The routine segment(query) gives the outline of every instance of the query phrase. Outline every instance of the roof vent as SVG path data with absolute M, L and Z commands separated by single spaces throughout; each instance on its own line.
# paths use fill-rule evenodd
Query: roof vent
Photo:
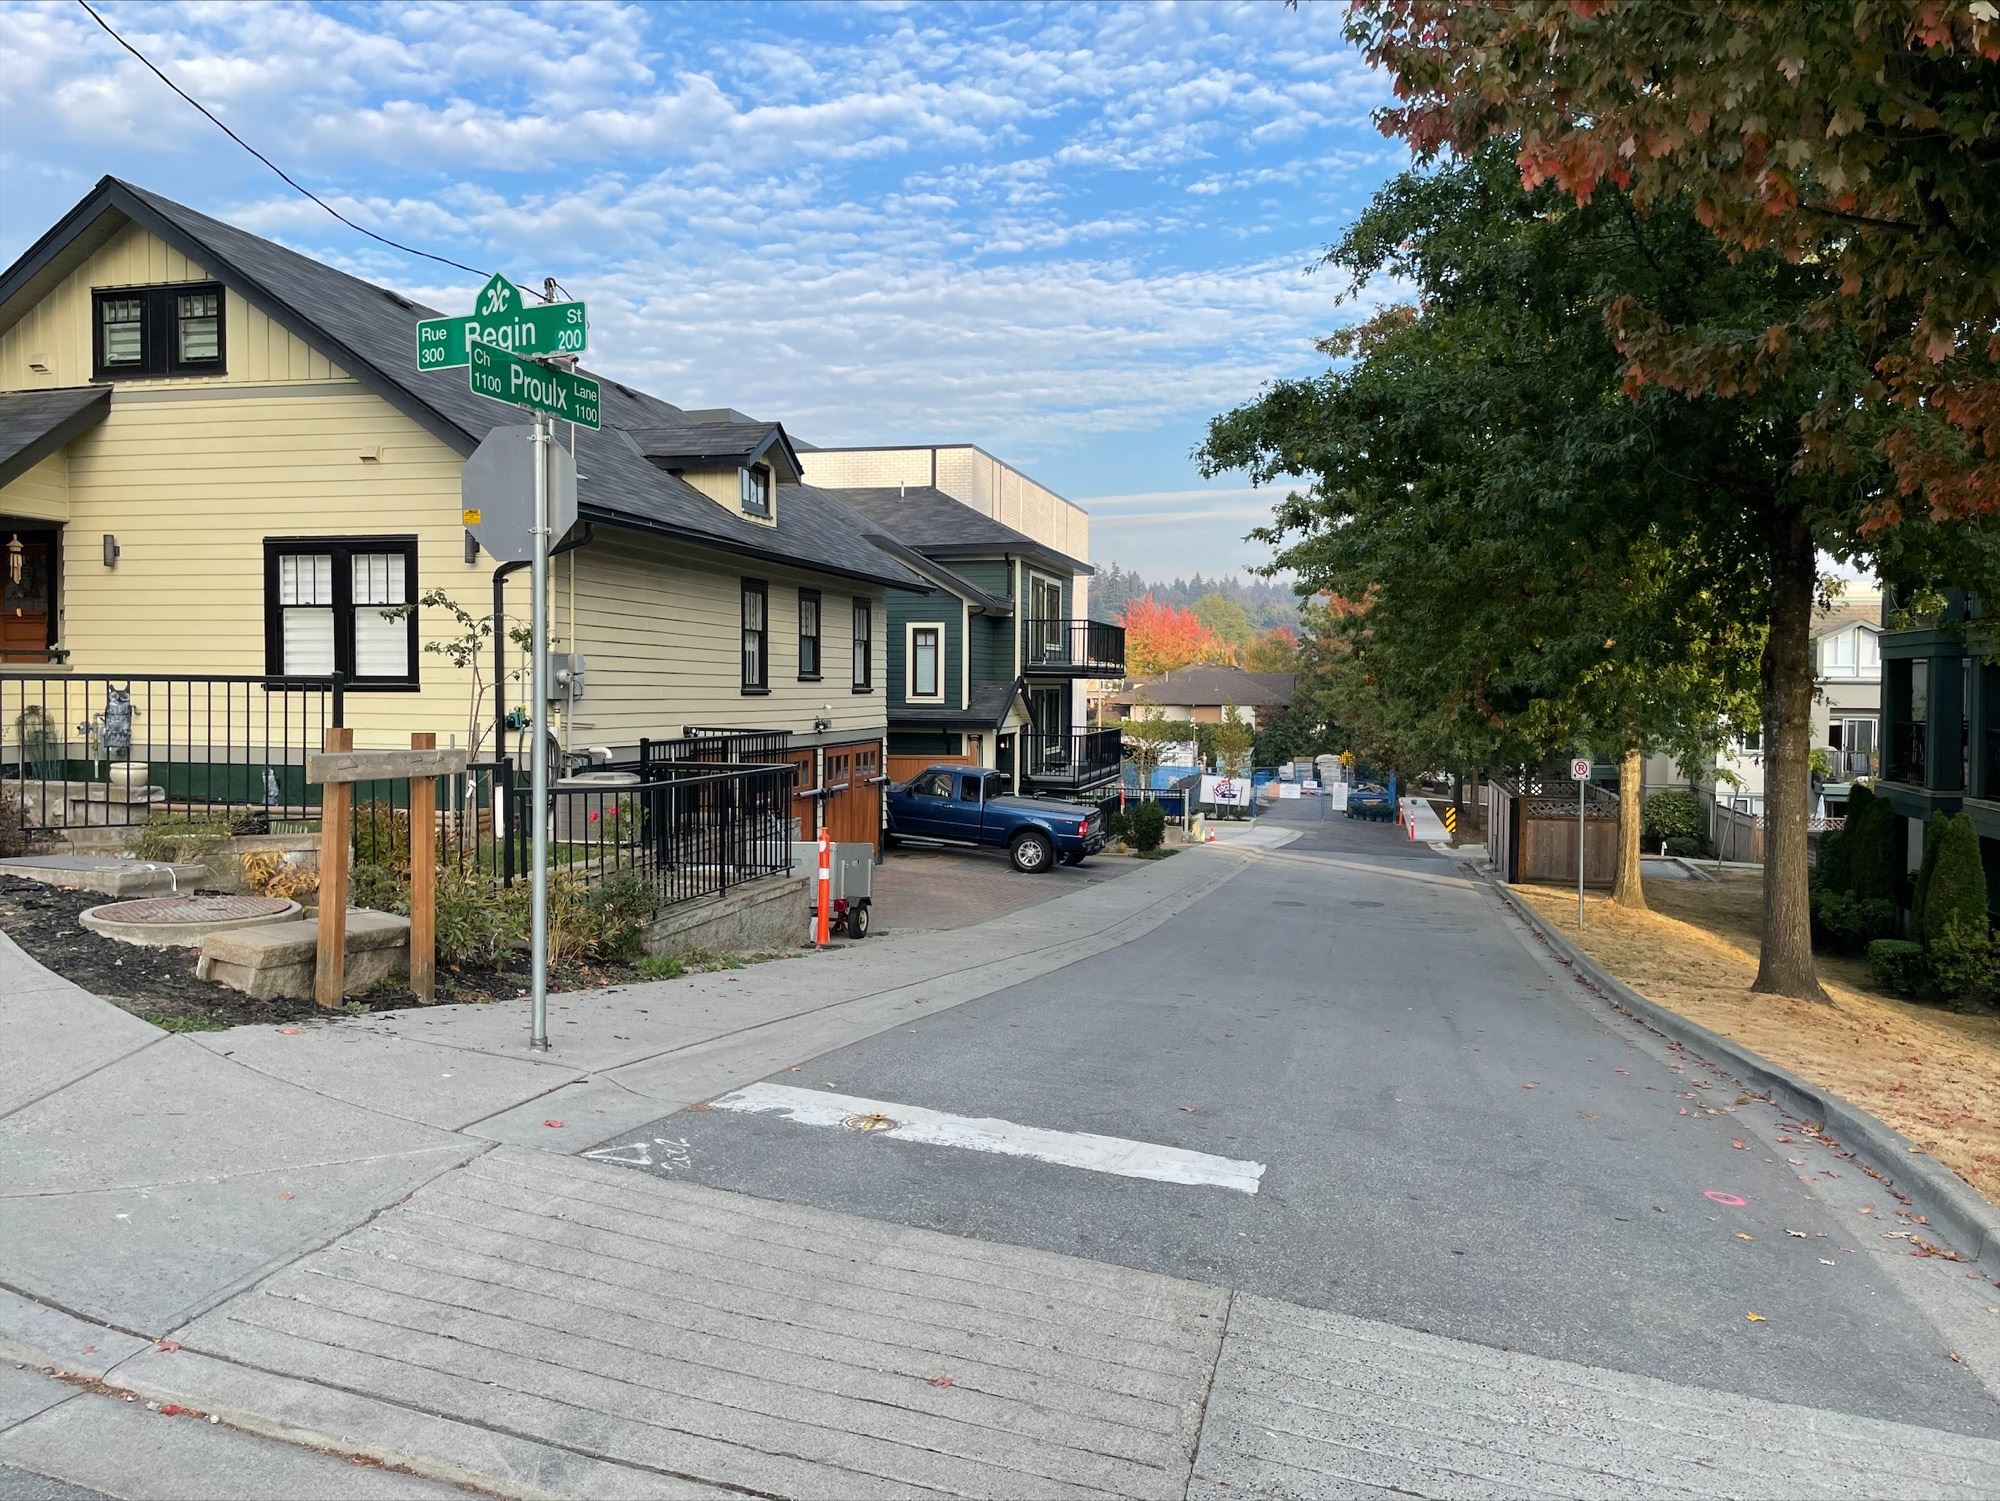
M 614 388 L 629 398 L 638 399 L 638 394 L 630 388 L 622 383 L 615 381 L 610 382 Z
M 384 289 L 384 295 L 393 303 L 400 308 L 406 310 L 415 310 L 417 306 L 413 302 L 392 291 Z

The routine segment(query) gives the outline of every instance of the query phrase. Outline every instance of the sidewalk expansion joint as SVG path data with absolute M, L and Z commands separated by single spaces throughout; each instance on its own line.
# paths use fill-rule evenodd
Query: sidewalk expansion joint
M 127 1061 L 144 1051 L 160 1044 L 176 1034 L 162 1031 L 158 1036 L 144 1040 L 126 1051 L 105 1059 L 75 1075 L 64 1079 L 37 1094 L 0 1111 L 0 1120 L 6 1119 L 81 1083 L 110 1067 Z
M 140 1192 L 201 1184 L 216 1184 L 273 1175 L 454 1152 L 462 1152 L 479 1145 L 475 1139 L 467 1139 L 392 1152 L 368 1154 L 363 1156 L 290 1163 L 235 1172 L 201 1173 L 179 1178 L 135 1183 L 118 1183 L 66 1189 L 0 1192 L 0 1202 L 68 1198 L 110 1193 Z

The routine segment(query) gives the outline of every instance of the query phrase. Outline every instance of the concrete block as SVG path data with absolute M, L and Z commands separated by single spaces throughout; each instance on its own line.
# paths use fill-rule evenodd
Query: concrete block
M 212 934 L 203 941 L 197 974 L 258 998 L 309 998 L 313 995 L 318 931 L 313 921 L 301 920 Z M 359 994 L 408 973 L 409 919 L 362 909 L 349 909 L 346 922 L 345 994 Z
M 643 940 L 647 954 L 662 955 L 701 949 L 718 952 L 764 952 L 797 948 L 806 940 L 808 929 L 808 876 L 801 873 L 766 877 L 734 889 L 717 898 L 698 901 L 668 909 L 648 925 Z
M 25 878 L 62 889 L 85 890 L 119 898 L 190 891 L 205 883 L 206 867 L 196 863 L 148 862 L 106 854 L 71 853 L 24 856 L 0 861 L 0 874 Z

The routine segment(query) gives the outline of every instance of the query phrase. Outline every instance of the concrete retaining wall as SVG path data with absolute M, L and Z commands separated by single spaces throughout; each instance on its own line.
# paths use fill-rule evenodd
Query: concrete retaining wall
M 809 875 L 802 873 L 767 877 L 732 890 L 717 899 L 699 901 L 667 910 L 647 927 L 643 942 L 647 954 L 666 955 L 698 949 L 719 952 L 764 952 L 795 949 L 807 940 L 809 923 Z

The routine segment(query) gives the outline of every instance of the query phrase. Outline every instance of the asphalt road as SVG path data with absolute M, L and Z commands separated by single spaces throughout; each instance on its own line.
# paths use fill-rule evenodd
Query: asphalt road
M 1394 829 L 1282 807 L 1270 820 L 1300 828 L 1300 842 L 1255 860 L 1202 904 L 1146 937 L 1053 975 L 836 1051 L 770 1081 L 1062 1131 L 1099 1133 L 1266 1164 L 1259 1192 L 1172 1184 L 697 1107 L 634 1133 L 686 1143 L 644 1171 L 890 1221 L 1086 1256 L 1501 1347 L 1707 1387 L 1999 1437 L 2000 1412 L 1971 1370 L 1951 1361 L 1941 1323 L 1983 1315 L 1993 1290 L 1950 1262 L 1910 1262 L 1890 1198 L 1848 1161 L 1794 1134 L 1777 1112 L 1608 1011 L 1537 950 L 1479 881 Z

